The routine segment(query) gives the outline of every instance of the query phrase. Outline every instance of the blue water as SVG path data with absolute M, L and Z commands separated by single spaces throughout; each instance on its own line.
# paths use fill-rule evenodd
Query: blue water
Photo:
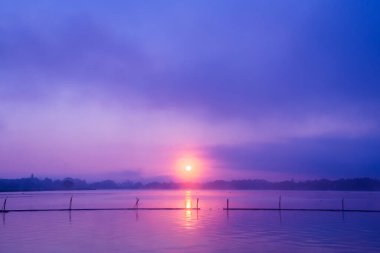
M 331 192 L 265 191 L 88 191 L 82 192 L 4 193 L 0 194 L 0 200 L 8 197 L 7 209 L 68 208 L 69 200 L 73 194 L 73 208 L 110 207 L 133 207 L 136 197 L 140 198 L 140 207 L 195 207 L 196 198 L 200 199 L 200 210 L 154 211 L 83 211 L 7 213 L 1 216 L 0 231 L 0 252 L 137 252 L 380 252 L 380 213 L 305 212 L 293 211 L 222 211 L 228 197 L 232 207 L 255 207 L 274 208 L 278 206 L 278 198 L 281 194 L 283 208 L 341 208 L 341 198 L 345 198 L 345 208 L 380 209 L 380 193 L 372 192 Z

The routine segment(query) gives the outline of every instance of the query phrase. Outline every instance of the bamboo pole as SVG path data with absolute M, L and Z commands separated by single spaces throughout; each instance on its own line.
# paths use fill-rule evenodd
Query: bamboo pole
M 139 202 L 140 200 L 137 196 L 136 199 L 135 208 L 138 209 L 139 207 Z
M 2 210 L 4 212 L 6 212 L 6 209 L 7 197 L 4 199 Z
M 72 202 L 73 196 L 71 196 L 69 205 L 69 209 L 71 212 L 72 208 Z

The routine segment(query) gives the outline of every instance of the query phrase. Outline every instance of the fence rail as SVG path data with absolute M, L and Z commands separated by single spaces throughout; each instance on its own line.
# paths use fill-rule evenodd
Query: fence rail
M 5 197 L 1 210 L 0 208 L 0 213 L 19 212 L 48 212 L 71 211 L 124 211 L 135 210 L 133 211 L 142 210 L 152 211 L 157 210 L 196 210 L 196 211 L 200 210 L 199 205 L 199 198 L 196 199 L 196 208 L 188 207 L 145 207 L 143 208 L 139 207 L 140 199 L 136 197 L 136 202 L 133 208 L 128 208 L 123 207 L 117 208 L 72 208 L 73 200 L 73 196 L 71 196 L 68 208 L 44 209 L 6 209 L 7 199 Z M 319 208 L 282 208 L 282 198 L 280 195 L 278 204 L 278 208 L 261 208 L 239 207 L 231 207 L 230 202 L 228 198 L 226 200 L 226 207 L 221 210 L 228 211 L 299 211 L 322 212 L 359 212 L 376 213 L 380 213 L 380 210 L 370 209 L 346 209 L 344 199 L 341 200 L 341 209 L 325 208 L 327 209 Z
M 168 208 L 163 207 L 159 207 L 155 208 L 154 207 L 150 208 L 73 208 L 69 209 L 65 208 L 59 209 L 18 209 L 0 210 L 0 213 L 19 212 L 49 212 L 70 211 L 115 211 L 140 210 L 153 210 L 151 211 L 158 210 L 200 210 L 200 208 L 172 208 L 168 207 Z

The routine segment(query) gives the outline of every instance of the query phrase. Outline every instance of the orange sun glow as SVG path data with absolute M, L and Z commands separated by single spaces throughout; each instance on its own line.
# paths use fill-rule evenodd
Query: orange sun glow
M 176 174 L 179 180 L 190 181 L 196 180 L 203 174 L 204 170 L 204 165 L 199 159 L 192 155 L 184 155 L 176 161 L 176 165 L 175 166 L 176 170 Z
M 186 171 L 189 172 L 192 170 L 192 166 L 190 165 L 186 165 L 185 168 Z

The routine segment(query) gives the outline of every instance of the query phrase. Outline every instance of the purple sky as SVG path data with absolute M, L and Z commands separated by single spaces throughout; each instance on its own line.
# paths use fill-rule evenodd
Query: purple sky
M 40 177 L 58 177 L 71 176 L 89 179 L 111 178 L 116 180 L 135 179 L 215 179 L 260 178 L 275 180 L 290 179 L 356 177 L 380 177 L 380 1 L 303 0 L 221 1 L 111 1 L 5 1 L 0 1 L 0 178 L 28 176 L 32 173 Z M 183 174 L 183 166 L 188 163 L 195 167 L 192 176 Z

